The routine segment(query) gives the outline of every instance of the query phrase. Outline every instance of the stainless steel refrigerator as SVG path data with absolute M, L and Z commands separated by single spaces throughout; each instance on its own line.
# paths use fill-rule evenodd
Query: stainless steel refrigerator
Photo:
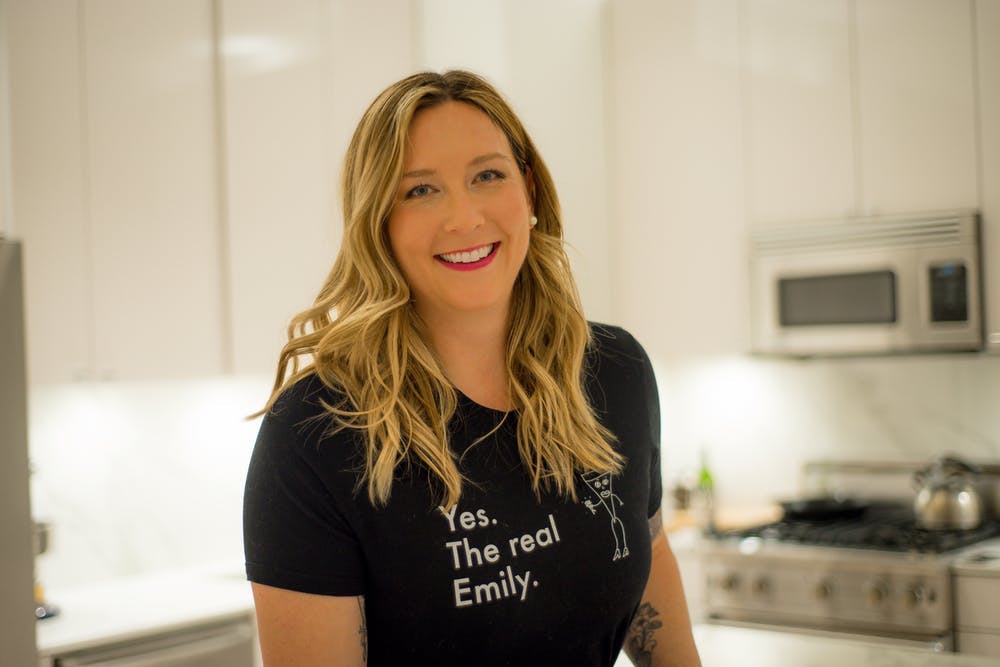
M 29 487 L 29 470 L 27 444 L 27 399 L 21 245 L 17 242 L 4 239 L 0 232 L 0 666 L 28 666 L 37 664 L 33 584 L 33 550 Z

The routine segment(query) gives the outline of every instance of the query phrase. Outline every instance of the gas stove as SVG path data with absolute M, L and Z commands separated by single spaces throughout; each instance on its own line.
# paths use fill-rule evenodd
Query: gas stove
M 713 532 L 712 538 L 724 540 L 736 540 L 757 538 L 795 544 L 917 553 L 942 554 L 1000 535 L 1000 521 L 989 521 L 972 530 L 929 530 L 918 527 L 911 506 L 892 502 L 872 503 L 860 517 L 816 520 L 795 519 L 779 521 L 743 529 Z
M 971 531 L 930 531 L 917 527 L 910 507 L 901 503 L 872 503 L 860 517 L 816 520 L 785 520 L 737 530 L 715 531 L 703 543 L 703 564 L 705 576 L 705 610 L 710 621 L 809 632 L 847 634 L 945 650 L 952 650 L 954 625 L 951 561 L 965 548 L 1000 534 L 1000 521 L 991 521 Z

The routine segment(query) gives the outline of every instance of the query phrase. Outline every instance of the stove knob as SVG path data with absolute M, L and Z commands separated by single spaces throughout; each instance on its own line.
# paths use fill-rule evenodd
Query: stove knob
M 887 596 L 887 589 L 886 585 L 883 581 L 867 582 L 864 587 L 864 592 L 867 603 L 869 607 L 879 607 Z
M 760 577 L 754 582 L 753 589 L 754 593 L 761 596 L 767 596 L 771 590 L 771 583 L 769 579 L 765 577 Z
M 827 600 L 833 595 L 833 588 L 831 582 L 828 580 L 824 579 L 815 587 L 815 596 L 821 600 Z
M 736 574 L 730 574 L 724 578 L 721 583 L 721 587 L 725 590 L 730 592 L 734 592 L 739 587 L 740 583 L 740 577 Z
M 920 605 L 924 601 L 927 596 L 925 589 L 921 584 L 917 583 L 911 585 L 908 589 L 906 595 L 906 606 L 910 608 L 914 608 Z

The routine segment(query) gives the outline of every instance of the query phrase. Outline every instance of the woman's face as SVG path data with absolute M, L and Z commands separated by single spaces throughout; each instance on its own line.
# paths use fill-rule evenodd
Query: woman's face
M 388 221 L 388 233 L 391 250 L 410 287 L 418 313 L 428 322 L 443 316 L 473 312 L 506 316 L 514 283 L 525 258 L 529 241 L 531 212 L 525 180 L 517 166 L 506 137 L 481 110 L 462 102 L 448 101 L 418 112 L 413 118 L 404 155 L 403 174 Z

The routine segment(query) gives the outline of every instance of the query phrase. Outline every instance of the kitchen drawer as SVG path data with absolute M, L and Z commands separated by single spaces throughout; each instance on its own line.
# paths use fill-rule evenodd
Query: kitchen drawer
M 1000 577 L 958 576 L 955 580 L 956 623 L 959 631 L 972 630 L 993 630 L 1000 634 Z

